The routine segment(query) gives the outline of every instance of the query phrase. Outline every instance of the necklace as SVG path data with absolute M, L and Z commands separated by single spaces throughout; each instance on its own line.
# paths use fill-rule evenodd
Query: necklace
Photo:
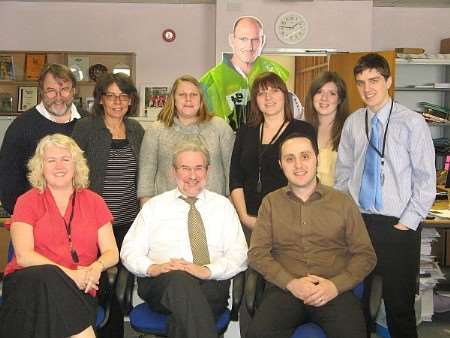
M 263 143 L 264 125 L 264 120 L 261 124 L 260 131 L 260 137 L 258 147 L 258 178 L 256 190 L 259 193 L 263 192 L 262 191 L 261 170 L 262 172 L 262 162 L 264 154 L 267 150 L 267 146 L 273 144 L 277 139 L 286 123 L 285 119 L 283 122 L 277 131 L 268 144 L 266 144 L 266 147 L 263 147 Z

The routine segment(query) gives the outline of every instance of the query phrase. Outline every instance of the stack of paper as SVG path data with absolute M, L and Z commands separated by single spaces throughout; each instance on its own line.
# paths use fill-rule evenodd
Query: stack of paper
M 421 321 L 431 321 L 433 313 L 433 290 L 440 279 L 445 279 L 443 274 L 436 261 L 436 257 L 431 255 L 431 249 L 432 243 L 436 241 L 440 236 L 435 228 L 424 228 L 421 233 L 421 245 L 420 266 L 420 270 L 419 293 L 421 297 L 422 306 L 421 317 Z M 441 210 L 443 212 L 449 210 Z

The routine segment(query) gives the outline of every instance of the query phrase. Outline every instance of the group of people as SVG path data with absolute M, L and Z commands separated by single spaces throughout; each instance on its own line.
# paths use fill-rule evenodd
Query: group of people
M 434 150 L 429 130 L 422 116 L 393 101 L 388 92 L 393 80 L 386 59 L 373 53 L 361 57 L 354 69 L 356 85 L 366 107 L 349 115 L 345 82 L 334 72 L 323 72 L 311 85 L 302 116 L 300 106 L 284 84 L 287 74 L 282 67 L 259 55 L 265 40 L 260 20 L 251 16 L 237 19 L 229 38 L 234 54 L 198 80 L 188 75 L 177 78 L 156 121 L 145 131 L 138 122 L 128 117 L 135 113 L 140 100 L 132 80 L 124 74 L 105 74 L 95 85 L 93 114 L 82 118 L 72 102 L 77 82 L 67 66 L 49 64 L 38 79 L 42 102 L 16 119 L 7 130 L 0 154 L 1 203 L 12 215 L 10 230 L 14 254 L 5 271 L 3 283 L 3 304 L 0 308 L 0 336 L 29 337 L 94 337 L 96 293 L 112 299 L 111 319 L 99 334 L 103 337 L 123 337 L 123 315 L 115 295 L 100 284 L 102 272 L 117 264 L 120 256 L 124 266 L 138 277 L 138 295 L 155 310 L 169 314 L 169 338 L 217 337 L 215 320 L 227 305 L 230 279 L 250 265 L 267 280 L 262 301 L 244 333 L 248 337 L 290 338 L 295 328 L 307 319 L 318 323 L 329 337 L 362 338 L 368 333 L 362 305 L 350 290 L 364 279 L 365 291 L 369 295 L 372 274 L 381 275 L 389 330 L 393 338 L 417 338 L 414 305 L 419 256 L 419 225 L 434 201 L 435 187 Z

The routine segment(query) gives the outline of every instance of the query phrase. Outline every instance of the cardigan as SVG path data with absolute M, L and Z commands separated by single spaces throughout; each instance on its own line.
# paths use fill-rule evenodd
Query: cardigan
M 84 154 L 88 162 L 89 170 L 90 189 L 101 195 L 103 194 L 103 187 L 107 163 L 112 142 L 112 135 L 106 126 L 102 116 L 88 116 L 78 121 L 75 125 L 72 135 L 80 147 L 85 152 Z M 132 149 L 134 155 L 138 160 L 141 143 L 144 135 L 144 130 L 140 123 L 132 119 L 125 117 L 124 120 L 126 131 L 126 136 Z M 138 170 L 139 173 L 139 165 Z
M 140 154 L 139 164 L 140 168 L 138 183 L 138 198 L 151 197 L 175 188 L 176 184 L 175 180 L 171 172 L 172 168 L 172 157 L 177 144 L 186 141 L 199 141 L 205 145 L 210 155 L 210 167 L 208 171 L 208 179 L 206 187 L 209 190 L 224 195 L 228 195 L 228 182 L 231 154 L 234 142 L 234 134 L 230 126 L 222 119 L 214 116 L 211 120 L 189 125 L 182 125 L 176 117 L 174 123 L 171 127 L 166 127 L 162 122 L 158 121 L 154 122 L 145 133 Z

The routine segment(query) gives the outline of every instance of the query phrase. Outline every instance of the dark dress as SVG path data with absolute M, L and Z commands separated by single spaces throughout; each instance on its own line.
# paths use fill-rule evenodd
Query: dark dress
M 257 192 L 259 156 L 258 150 L 260 141 L 260 125 L 253 127 L 245 125 L 240 128 L 237 134 L 232 155 L 230 174 L 230 192 L 237 188 L 243 188 L 245 201 L 248 214 L 253 216 L 257 216 L 258 210 L 264 196 L 273 191 L 287 185 L 287 181 L 278 163 L 279 157 L 279 145 L 288 135 L 296 132 L 313 136 L 311 137 L 316 138 L 316 133 L 312 125 L 306 122 L 297 120 L 292 120 L 274 143 L 269 145 L 263 145 L 263 152 L 261 170 L 261 192 Z M 244 231 L 248 240 L 249 231 L 245 226 Z

